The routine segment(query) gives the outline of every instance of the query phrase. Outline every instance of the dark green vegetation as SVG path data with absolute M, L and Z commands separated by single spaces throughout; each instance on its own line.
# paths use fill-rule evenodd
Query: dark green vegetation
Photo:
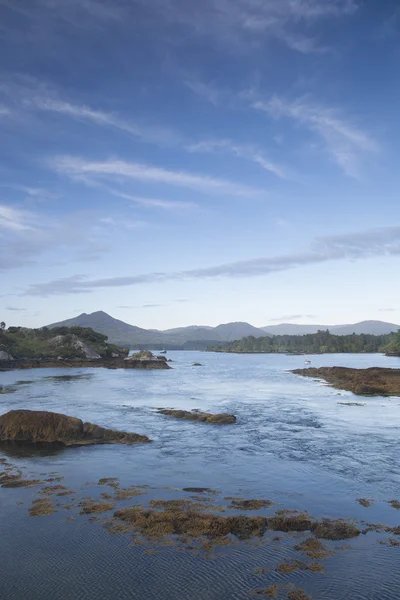
M 376 367 L 365 369 L 357 369 L 341 367 L 323 367 L 319 368 L 314 368 L 298 369 L 291 372 L 308 377 L 325 380 L 336 388 L 353 392 L 354 394 L 368 396 L 400 396 L 400 369 L 389 369 Z
M 41 329 L 31 329 L 20 327 L 10 327 L 6 330 L 0 330 L 0 351 L 16 359 L 97 359 L 101 358 L 108 359 L 128 356 L 128 351 L 107 342 L 107 336 L 97 333 L 90 328 L 72 327 L 60 327 L 52 329 L 45 328 Z
M 206 413 L 198 411 L 189 411 L 170 409 L 158 409 L 158 413 L 178 419 L 207 423 L 214 424 L 231 424 L 236 423 L 236 418 L 234 415 L 222 413 L 223 414 L 216 414 Z
M 0 416 L 0 441 L 11 441 L 35 443 L 57 443 L 67 446 L 120 443 L 127 444 L 143 443 L 150 442 L 149 438 L 138 434 L 114 431 L 89 423 L 84 423 L 79 419 L 56 413 L 42 411 L 14 410 Z
M 217 352 L 248 353 L 305 353 L 309 354 L 328 353 L 372 353 L 379 352 L 400 353 L 400 332 L 384 335 L 369 335 L 365 334 L 355 335 L 333 335 L 328 330 L 300 336 L 294 335 L 282 335 L 258 338 L 252 336 L 224 345 L 210 349 Z

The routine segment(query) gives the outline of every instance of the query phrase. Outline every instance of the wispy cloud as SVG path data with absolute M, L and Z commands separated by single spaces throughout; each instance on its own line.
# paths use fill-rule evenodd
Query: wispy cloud
M 60 156 L 48 161 L 48 165 L 59 173 L 77 179 L 88 177 L 96 177 L 101 179 L 118 178 L 123 178 L 152 183 L 159 183 L 186 188 L 210 194 L 220 194 L 247 197 L 254 197 L 262 194 L 261 190 L 239 184 L 231 181 L 181 171 L 173 171 L 159 167 L 138 163 L 133 163 L 120 160 L 96 161 L 88 161 L 82 158 L 70 156 Z
M 90 261 L 99 259 L 102 254 L 109 249 L 108 244 L 111 239 L 115 240 L 115 231 L 107 235 L 106 225 L 100 221 L 101 217 L 93 211 L 72 213 L 61 219 L 53 219 L 42 212 L 29 211 L 3 204 L 0 207 L 0 271 L 10 270 L 24 266 L 34 264 L 46 257 L 48 261 L 54 262 L 54 255 L 64 254 L 68 264 L 75 261 Z M 129 226 L 129 221 L 124 226 Z
M 221 102 L 225 95 L 225 94 L 222 90 L 210 83 L 205 82 L 200 80 L 188 80 L 183 83 L 193 92 L 193 93 L 201 97 L 202 97 L 215 106 L 218 106 Z
M 379 256 L 400 256 L 400 226 L 394 227 L 378 228 L 359 232 L 315 238 L 307 252 L 265 257 L 178 272 L 155 272 L 139 275 L 91 280 L 82 275 L 78 275 L 45 283 L 32 284 L 24 295 L 45 296 L 88 293 L 100 288 L 124 287 L 168 281 L 181 281 L 193 279 L 210 279 L 222 277 L 233 278 L 241 278 L 265 276 L 272 273 L 338 260 L 359 260 Z
M 263 169 L 273 174 L 282 179 L 287 179 L 288 176 L 285 168 L 272 161 L 263 155 L 262 151 L 252 146 L 238 144 L 230 140 L 207 140 L 188 146 L 188 150 L 191 152 L 210 153 L 225 153 L 254 162 Z
M 21 308 L 9 306 L 7 306 L 6 309 L 7 311 L 16 312 L 23 312 L 28 310 L 25 308 Z
M 28 211 L 16 208 L 4 204 L 0 206 L 0 230 L 10 230 L 15 232 L 19 232 L 33 229 L 32 223 L 33 219 L 33 215 Z
M 92 21 L 91 25 L 94 26 L 94 21 L 115 21 L 120 22 L 123 18 L 125 13 L 123 5 L 117 1 L 112 5 L 107 2 L 99 0 L 69 0 L 65 3 L 64 0 L 32 0 L 28 3 L 23 0 L 0 0 L 0 5 L 4 6 L 17 13 L 34 20 L 34 22 L 45 17 L 65 21 L 74 26 L 80 28 L 90 25 L 90 20 Z M 46 10 L 46 15 L 42 12 Z
M 177 144 L 183 142 L 184 138 L 176 132 L 168 128 L 160 127 L 153 127 L 140 124 L 122 118 L 116 114 L 109 112 L 95 109 L 89 106 L 72 104 L 52 97 L 47 97 L 37 96 L 25 101 L 25 105 L 32 106 L 40 110 L 54 112 L 74 119 L 83 122 L 89 122 L 104 127 L 110 127 L 124 132 L 144 141 L 161 145 L 168 144 Z
M 382 308 L 377 310 L 379 310 L 379 312 L 396 312 L 400 309 L 390 308 Z
M 190 0 L 183 3 L 178 0 L 171 0 L 167 3 L 163 0 L 153 0 L 153 11 L 157 9 L 165 21 L 177 24 L 196 35 L 208 38 L 219 44 L 223 44 L 230 49 L 251 49 L 260 46 L 270 39 L 278 39 L 292 49 L 302 53 L 320 52 L 322 48 L 310 33 L 310 27 L 323 20 L 348 16 L 354 13 L 358 7 L 356 0 L 229 0 L 205 0 L 200 3 Z M 146 0 L 137 0 L 144 4 Z
M 149 309 L 153 308 L 157 308 L 165 306 L 166 305 L 160 304 L 145 304 L 140 307 L 142 308 Z
M 330 108 L 311 103 L 304 99 L 301 99 L 291 102 L 276 96 L 267 102 L 259 100 L 252 102 L 252 107 L 263 112 L 276 119 L 287 117 L 304 126 L 318 135 L 324 143 L 326 150 L 347 175 L 356 178 L 360 176 L 360 159 L 368 153 L 374 153 L 379 151 L 379 146 L 371 135 L 350 123 L 348 119 L 342 117 L 339 112 Z
M 181 210 L 190 209 L 198 207 L 197 203 L 190 202 L 176 201 L 151 198 L 135 196 L 135 195 L 128 194 L 107 188 L 108 191 L 113 195 L 122 199 L 128 200 L 136 204 L 150 208 L 159 208 L 167 210 Z

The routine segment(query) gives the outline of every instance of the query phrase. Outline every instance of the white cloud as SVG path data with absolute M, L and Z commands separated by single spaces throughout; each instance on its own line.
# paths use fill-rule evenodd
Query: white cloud
M 290 254 L 259 258 L 178 272 L 153 272 L 147 274 L 90 280 L 80 275 L 48 282 L 31 285 L 24 295 L 43 296 L 89 293 L 96 289 L 118 287 L 127 287 L 150 283 L 161 283 L 167 281 L 179 281 L 195 279 L 203 280 L 222 277 L 229 278 L 244 278 L 264 276 L 272 273 L 339 260 L 358 260 L 381 256 L 400 256 L 400 226 L 378 228 L 359 232 L 315 238 L 307 251 Z
M 255 147 L 248 145 L 244 145 L 238 144 L 230 140 L 207 140 L 188 146 L 188 150 L 191 152 L 212 153 L 225 152 L 240 158 L 252 161 L 259 165 L 263 169 L 273 174 L 282 179 L 287 179 L 288 177 L 286 171 L 282 166 L 277 164 L 264 156 L 260 150 Z
M 150 208 L 161 208 L 167 210 L 180 210 L 196 208 L 198 205 L 192 202 L 171 201 L 167 200 L 143 197 L 128 194 L 107 188 L 110 193 L 115 196 L 124 199 L 128 200 L 136 204 Z
M 96 123 L 96 125 L 114 128 L 127 133 L 144 141 L 159 144 L 175 144 L 183 141 L 182 136 L 168 128 L 146 126 L 122 119 L 118 115 L 108 112 L 94 109 L 85 105 L 77 105 L 57 99 L 51 96 L 44 97 L 38 96 L 31 98 L 25 100 L 25 105 L 31 105 L 40 110 L 53 112 L 70 117 L 79 121 Z
M 259 46 L 269 39 L 278 39 L 292 49 L 302 53 L 320 52 L 321 48 L 309 32 L 310 27 L 322 20 L 343 17 L 353 14 L 358 8 L 357 0 L 204 0 L 200 3 L 195 0 L 171 0 L 167 3 L 163 0 L 153 0 L 154 13 L 157 8 L 163 19 L 186 28 L 196 35 L 211 38 L 217 43 L 226 45 L 230 49 L 251 49 Z M 135 0 L 144 4 L 146 0 Z
M 107 178 L 123 178 L 153 183 L 159 183 L 186 188 L 210 194 L 219 194 L 248 197 L 259 196 L 262 191 L 230 181 L 181 171 L 173 171 L 159 167 L 138 163 L 133 163 L 120 160 L 96 161 L 88 161 L 81 158 L 69 156 L 60 156 L 48 161 L 49 166 L 61 174 L 77 179 L 88 177 Z
M 313 104 L 302 99 L 291 102 L 275 96 L 267 102 L 258 100 L 252 102 L 252 108 L 266 113 L 274 118 L 287 117 L 306 127 L 318 135 L 324 142 L 326 149 L 335 161 L 344 171 L 348 175 L 354 177 L 360 177 L 361 161 L 362 157 L 368 153 L 374 153 L 379 151 L 379 145 L 368 133 L 355 126 L 333 109 Z
M 199 96 L 204 98 L 208 101 L 215 106 L 218 106 L 225 95 L 223 91 L 214 86 L 210 83 L 206 83 L 199 80 L 188 80 L 183 83 L 194 93 Z
M 34 229 L 30 223 L 32 223 L 32 214 L 27 211 L 19 209 L 14 208 L 10 206 L 4 205 L 0 205 L 0 229 L 6 230 L 10 230 L 15 232 L 19 232 Z

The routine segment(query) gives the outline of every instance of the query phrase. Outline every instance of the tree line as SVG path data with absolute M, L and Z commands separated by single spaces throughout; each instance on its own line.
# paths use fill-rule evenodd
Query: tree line
M 321 330 L 314 334 L 308 334 L 300 336 L 292 335 L 279 335 L 257 338 L 251 336 L 217 347 L 211 348 L 211 350 L 222 352 L 245 353 L 305 353 L 309 354 L 322 353 L 366 353 L 385 352 L 400 353 L 400 332 L 385 335 L 355 334 L 340 336 L 331 334 L 328 330 Z

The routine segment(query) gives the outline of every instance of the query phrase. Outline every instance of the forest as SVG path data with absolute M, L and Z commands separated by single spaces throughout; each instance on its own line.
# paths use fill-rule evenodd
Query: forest
M 355 334 L 343 336 L 333 335 L 328 330 L 302 336 L 288 335 L 282 335 L 256 338 L 252 336 L 220 346 L 209 349 L 218 352 L 247 353 L 305 353 L 309 354 L 322 353 L 374 353 L 379 352 L 400 354 L 400 332 L 385 335 Z

